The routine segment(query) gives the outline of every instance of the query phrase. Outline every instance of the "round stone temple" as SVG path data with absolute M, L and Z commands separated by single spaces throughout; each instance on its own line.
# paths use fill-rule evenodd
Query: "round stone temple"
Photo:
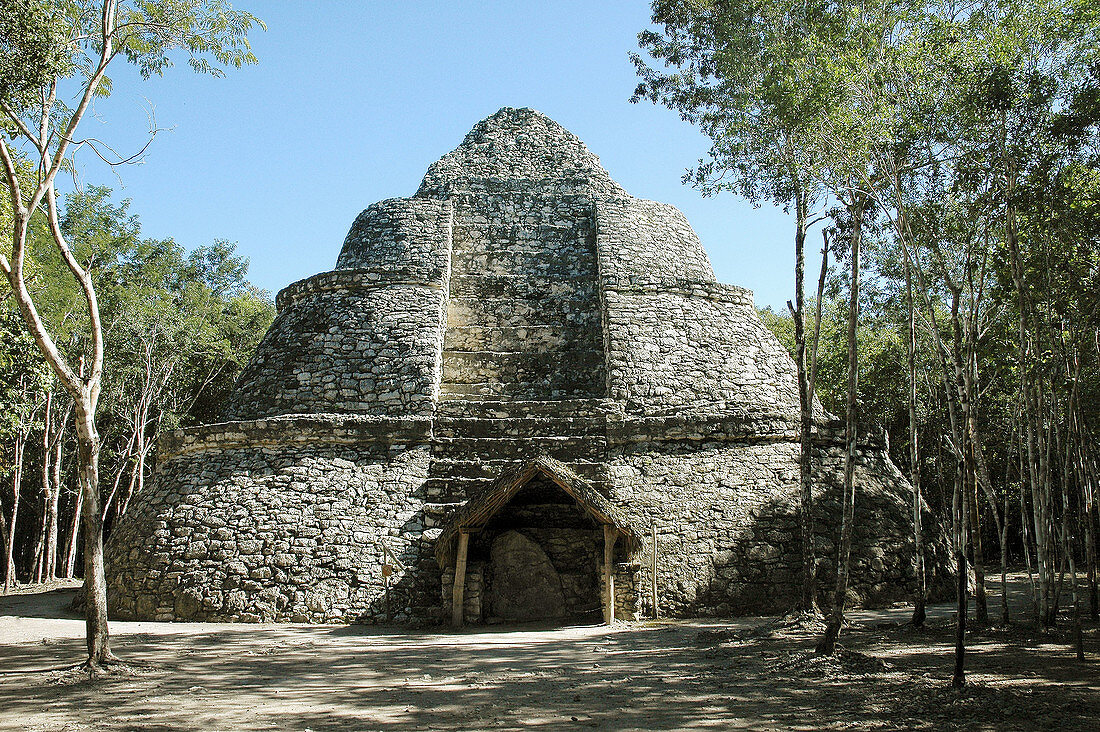
M 751 291 L 717 282 L 705 251 L 684 216 L 671 205 L 632 198 L 577 137 L 536 110 L 505 108 L 478 123 L 456 149 L 430 166 L 416 195 L 371 204 L 352 224 L 334 269 L 289 285 L 277 297 L 278 316 L 240 377 L 220 423 L 173 432 L 160 440 L 156 478 L 115 529 L 107 548 L 109 607 L 115 617 L 147 619 L 458 624 L 542 620 L 605 622 L 655 613 L 678 616 L 786 610 L 798 595 L 801 557 L 798 517 L 799 403 L 795 365 L 755 312 Z M 889 459 L 880 438 L 860 442 L 852 588 L 863 602 L 882 602 L 904 597 L 915 582 L 910 521 L 912 489 Z M 820 408 L 813 449 L 817 478 L 817 557 L 829 557 L 838 523 L 843 431 Z M 947 571 L 943 538 L 931 537 L 928 565 L 934 574 Z M 819 562 L 821 588 L 831 587 L 831 561 Z

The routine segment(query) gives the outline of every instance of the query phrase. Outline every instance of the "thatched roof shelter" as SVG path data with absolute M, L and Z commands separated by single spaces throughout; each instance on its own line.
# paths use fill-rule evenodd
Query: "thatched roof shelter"
M 547 456 L 539 456 L 503 473 L 480 493 L 470 498 L 448 523 L 436 541 L 435 554 L 441 568 L 454 564 L 457 540 L 460 534 L 480 531 L 527 483 L 540 474 L 550 480 L 576 501 L 599 525 L 615 529 L 629 554 L 634 555 L 643 545 L 642 537 L 626 518 L 622 512 L 592 486 L 563 463 Z

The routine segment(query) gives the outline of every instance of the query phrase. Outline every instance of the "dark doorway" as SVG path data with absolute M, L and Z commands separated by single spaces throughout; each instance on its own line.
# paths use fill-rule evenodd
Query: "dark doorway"
M 521 622 L 541 620 L 580 621 L 599 621 L 601 616 L 599 561 L 603 538 L 600 526 L 573 498 L 544 476 L 537 475 L 520 489 L 472 540 L 471 555 L 485 562 L 483 618 L 487 621 Z

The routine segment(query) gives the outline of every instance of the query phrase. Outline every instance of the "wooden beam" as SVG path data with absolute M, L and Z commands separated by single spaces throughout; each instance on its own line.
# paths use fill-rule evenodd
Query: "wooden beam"
M 612 626 L 615 614 L 615 595 L 613 566 L 614 558 L 614 547 L 618 534 L 614 526 L 603 524 L 604 544 L 603 581 L 605 593 L 604 598 L 604 623 Z
M 464 619 L 464 592 L 469 534 L 465 531 L 460 531 L 458 541 L 453 591 L 452 596 L 452 624 L 456 627 L 462 627 Z
M 657 532 L 655 521 L 652 525 L 651 542 L 651 557 L 652 561 L 651 570 L 651 601 L 653 612 L 653 619 L 659 618 L 658 593 L 658 581 L 657 577 L 658 567 L 658 555 Z

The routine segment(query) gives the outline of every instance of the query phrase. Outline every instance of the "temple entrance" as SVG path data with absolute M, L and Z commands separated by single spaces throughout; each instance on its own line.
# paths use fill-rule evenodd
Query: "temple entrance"
M 502 476 L 483 493 L 470 499 L 444 530 L 437 542 L 436 555 L 443 571 L 444 599 L 450 599 L 452 623 L 553 621 L 568 622 L 610 622 L 616 595 L 613 569 L 616 562 L 616 540 L 623 555 L 628 555 L 640 546 L 640 537 L 622 520 L 614 506 L 561 463 L 540 457 Z
M 539 473 L 518 489 L 507 503 L 499 509 L 476 536 L 471 537 L 470 561 L 486 562 L 483 617 L 488 622 L 538 620 L 600 621 L 601 615 L 599 572 L 602 532 L 598 523 L 577 501 L 546 476 Z

